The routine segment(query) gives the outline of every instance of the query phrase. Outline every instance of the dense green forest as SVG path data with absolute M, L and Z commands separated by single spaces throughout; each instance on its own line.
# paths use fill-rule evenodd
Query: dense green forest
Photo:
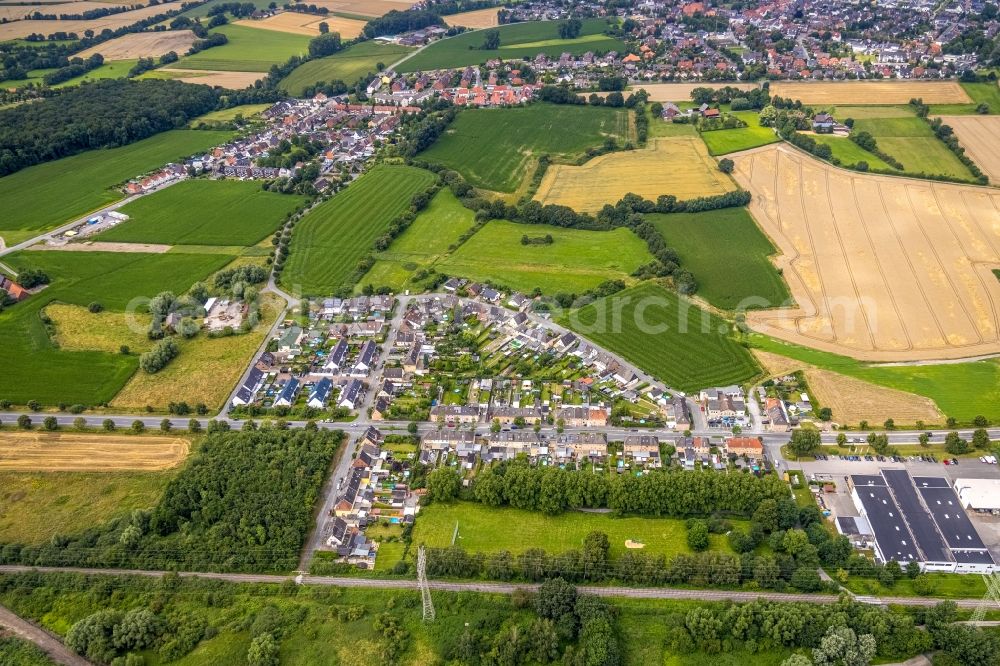
M 0 549 L 0 561 L 41 565 L 124 566 L 143 568 L 178 568 L 186 570 L 253 571 L 291 571 L 297 567 L 299 551 L 312 524 L 312 509 L 336 448 L 342 438 L 340 431 L 272 430 L 217 432 L 207 435 L 184 468 L 168 485 L 163 498 L 152 511 L 135 511 L 131 516 L 85 530 L 71 537 L 56 537 L 46 546 L 26 547 L 9 544 Z
M 63 93 L 37 102 L 0 110 L 0 177 L 32 165 L 64 157 L 89 149 L 126 145 L 160 132 L 183 126 L 193 118 L 216 108 L 219 103 L 219 93 L 210 87 L 169 80 L 151 80 L 135 81 L 123 79 L 100 81 L 70 89 Z

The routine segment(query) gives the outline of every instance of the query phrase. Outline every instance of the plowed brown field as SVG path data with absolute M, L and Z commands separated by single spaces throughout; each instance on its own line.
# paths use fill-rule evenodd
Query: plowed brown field
M 785 340 L 865 360 L 886 361 L 952 359 L 1000 353 L 1000 283 L 990 271 L 1000 266 L 1000 191 L 985 188 L 854 173 L 833 167 L 782 144 L 745 152 L 736 157 L 735 179 L 752 193 L 751 212 L 782 253 L 776 260 L 793 293 L 798 308 L 748 313 L 748 322 L 756 329 Z
M 68 433 L 29 431 L 11 432 L 0 432 L 0 469 L 24 471 L 75 471 L 164 470 L 180 464 L 188 455 L 190 444 L 186 438 L 120 435 L 100 433 Z

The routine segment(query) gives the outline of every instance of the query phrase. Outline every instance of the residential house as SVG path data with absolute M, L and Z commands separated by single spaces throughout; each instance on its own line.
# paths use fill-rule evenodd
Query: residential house
M 282 353 L 291 354 L 297 354 L 300 350 L 299 342 L 302 335 L 302 330 L 299 326 L 293 325 L 288 328 L 280 337 L 278 343 L 278 351 Z
M 300 384 L 298 378 L 291 377 L 284 385 L 274 401 L 273 406 L 278 407 L 291 407 L 294 403 L 297 396 Z
M 726 439 L 726 447 L 728 452 L 737 456 L 745 456 L 750 459 L 759 460 L 763 457 L 763 446 L 759 438 L 753 437 L 732 437 Z
M 558 411 L 558 418 L 563 420 L 565 427 L 592 427 L 599 428 L 606 427 L 608 423 L 608 413 L 606 409 L 601 407 L 573 406 L 563 406 Z
M 358 357 L 351 371 L 351 377 L 365 377 L 371 372 L 375 365 L 377 350 L 377 346 L 375 342 L 371 340 L 367 340 L 362 346 Z
M 658 437 L 650 435 L 629 435 L 624 438 L 623 445 L 623 455 L 625 459 L 644 466 L 660 467 L 661 463 Z
M 257 393 L 263 385 L 264 373 L 259 367 L 255 366 L 250 369 L 251 370 L 231 401 L 234 406 L 243 406 L 254 402 Z
M 338 406 L 344 408 L 352 410 L 356 409 L 361 397 L 363 384 L 360 379 L 351 379 L 342 390 L 338 399 Z
M 324 378 L 317 382 L 314 386 L 308 398 L 307 405 L 312 408 L 319 409 L 325 408 L 328 401 L 332 388 L 332 381 L 328 378 Z

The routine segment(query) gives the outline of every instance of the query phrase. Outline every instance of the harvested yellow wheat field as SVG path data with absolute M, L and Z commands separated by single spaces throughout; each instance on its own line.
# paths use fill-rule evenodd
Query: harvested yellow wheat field
M 639 150 L 615 152 L 596 157 L 581 166 L 563 165 L 551 165 L 542 180 L 535 198 L 545 204 L 561 204 L 580 211 L 596 212 L 606 203 L 616 203 L 624 195 L 631 192 L 652 200 L 661 195 L 673 195 L 680 199 L 719 194 L 735 189 L 730 179 L 719 171 L 715 161 L 709 156 L 701 139 L 697 137 L 655 138 L 650 148 Z
M 775 259 L 791 289 L 797 308 L 750 312 L 746 318 L 753 328 L 785 340 L 870 361 L 957 359 L 1000 352 L 1000 283 L 990 270 L 1000 266 L 1000 191 L 986 188 L 855 173 L 832 167 L 784 145 L 774 145 L 734 156 L 736 180 L 753 195 L 749 210 L 782 253 Z
M 180 68 L 166 68 L 158 71 L 169 73 L 169 78 L 190 83 L 210 85 L 236 90 L 251 86 L 256 81 L 264 77 L 267 73 L 259 72 L 219 71 L 213 70 L 195 70 Z
M 0 5 L 0 20 L 16 21 L 23 19 L 36 12 L 40 12 L 45 15 L 78 14 L 95 9 L 117 7 L 130 7 L 134 5 L 141 5 L 145 3 L 139 1 L 133 2 L 100 2 L 93 0 L 81 0 L 77 2 L 55 2 L 48 4 L 18 5 L 10 4 Z
M 35 33 L 47 35 L 57 32 L 75 33 L 82 38 L 85 30 L 89 29 L 99 33 L 106 28 L 114 30 L 121 27 L 129 26 L 143 19 L 165 12 L 173 6 L 155 5 L 134 10 L 111 15 L 97 19 L 83 20 L 24 20 L 0 24 L 0 41 L 23 38 Z
M 499 8 L 488 8 L 485 9 L 463 12 L 444 17 L 448 26 L 461 26 L 473 29 L 477 29 L 493 27 L 498 25 L 498 18 Z
M 788 374 L 796 370 L 802 370 L 812 394 L 821 407 L 829 407 L 833 414 L 833 421 L 839 424 L 855 425 L 863 421 L 880 422 L 891 416 L 898 425 L 910 425 L 920 421 L 927 423 L 942 423 L 947 419 L 933 401 L 925 397 L 877 385 L 816 367 L 776 354 L 759 350 L 752 351 L 769 375 L 775 376 Z
M 970 115 L 966 116 L 942 116 L 942 121 L 954 129 L 961 145 L 965 149 L 966 153 L 989 178 L 992 185 L 1000 184 L 1000 116 L 991 116 Z
M 181 463 L 188 455 L 190 444 L 188 440 L 178 437 L 117 435 L 106 433 L 67 433 L 31 431 L 0 431 L 0 470 L 33 471 L 101 471 L 136 470 L 151 471 L 168 469 Z
M 874 105 L 907 104 L 911 98 L 922 98 L 925 103 L 968 103 L 972 101 L 957 81 L 881 81 L 802 82 L 771 82 L 770 87 L 770 95 L 799 100 L 807 104 L 827 105 L 848 104 L 870 104 Z
M 644 89 L 649 95 L 649 101 L 669 102 L 691 101 L 691 91 L 697 88 L 707 88 L 716 89 L 724 87 L 733 87 L 742 90 L 753 90 L 759 86 L 754 83 L 727 82 L 719 83 L 706 82 L 704 83 L 638 83 L 629 87 L 630 90 Z
M 92 47 L 77 55 L 85 58 L 98 52 L 107 60 L 120 60 L 155 57 L 159 57 L 172 51 L 180 55 L 184 55 L 198 38 L 189 30 L 175 31 L 145 32 L 127 34 Z
M 334 16 L 323 17 L 312 14 L 286 11 L 267 18 L 258 20 L 248 19 L 235 22 L 238 24 L 263 29 L 310 36 L 320 35 L 319 24 L 325 22 L 329 28 L 329 32 L 339 33 L 343 39 L 353 39 L 361 34 L 366 22 Z
M 406 0 L 311 0 L 308 4 L 326 8 L 333 11 L 364 16 L 376 17 L 381 16 L 393 10 L 404 11 L 410 8 L 414 3 Z

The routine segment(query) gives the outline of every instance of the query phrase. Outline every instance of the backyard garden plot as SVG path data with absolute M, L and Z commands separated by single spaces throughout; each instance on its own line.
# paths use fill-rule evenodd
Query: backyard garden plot
M 39 314 L 47 305 L 57 302 L 82 306 L 98 301 L 109 311 L 126 312 L 133 299 L 151 298 L 161 291 L 184 293 L 195 281 L 203 279 L 233 259 L 226 255 L 203 254 L 193 255 L 84 252 L 34 252 L 15 254 L 4 258 L 4 262 L 19 270 L 29 267 L 40 268 L 50 276 L 51 284 L 36 295 L 0 313 L 0 337 L 7 342 L 0 348 L 0 363 L 4 369 L 4 380 L 0 388 L 0 398 L 22 405 L 33 399 L 48 405 L 59 403 L 93 405 L 110 401 L 138 367 L 138 355 L 94 351 L 72 351 L 56 348 Z
M 349 290 L 353 287 L 352 277 L 360 259 L 373 252 L 374 241 L 384 233 L 395 218 L 408 209 L 413 195 L 430 187 L 435 182 L 435 175 L 428 171 L 411 167 L 385 165 L 374 168 L 331 199 L 316 207 L 297 223 L 290 248 L 291 253 L 282 276 L 282 285 L 306 294 L 325 294 Z
M 871 361 L 891 361 L 955 359 L 1000 352 L 1000 284 L 988 270 L 1000 262 L 1000 193 L 984 188 L 859 174 L 837 169 L 783 145 L 750 152 L 736 158 L 736 179 L 754 195 L 749 209 L 782 253 L 778 260 L 798 308 L 751 312 L 747 320 L 753 327 L 781 339 Z
M 770 86 L 770 94 L 788 99 L 799 100 L 806 104 L 819 105 L 842 104 L 873 105 L 906 104 L 913 98 L 922 98 L 926 104 L 943 103 L 971 103 L 971 99 L 965 90 L 955 81 L 852 81 L 830 82 L 788 82 L 782 81 L 772 82 Z
M 492 59 L 517 60 L 527 57 L 532 58 L 542 52 L 557 59 L 562 53 L 582 54 L 588 51 L 599 52 L 615 51 L 624 52 L 627 46 L 620 40 L 602 34 L 608 25 L 606 19 L 584 19 L 579 38 L 573 39 L 560 39 L 558 31 L 559 21 L 541 21 L 510 24 L 496 28 L 500 34 L 500 49 L 484 50 L 479 47 L 483 44 L 484 36 L 482 31 L 474 31 L 434 42 L 399 65 L 397 70 L 403 72 L 421 71 L 446 68 L 454 68 L 480 64 Z
M 626 194 L 633 193 L 654 201 L 659 195 L 673 195 L 681 200 L 720 194 L 736 189 L 731 179 L 719 171 L 717 164 L 708 155 L 702 142 L 697 137 L 653 138 L 650 148 L 610 153 L 593 158 L 581 166 L 551 165 L 542 180 L 535 198 L 542 203 L 563 205 L 584 212 L 597 212 L 606 204 L 614 204 Z
M 601 147 L 607 138 L 614 138 L 620 145 L 627 138 L 629 121 L 628 111 L 602 107 L 535 104 L 527 107 L 504 109 L 473 109 L 462 111 L 435 144 L 419 155 L 421 159 L 443 165 L 460 173 L 474 186 L 500 192 L 513 192 L 524 177 L 532 160 L 543 154 L 566 157 L 581 154 L 590 148 Z
M 60 433 L 15 431 L 0 434 L 0 471 L 121 471 L 125 470 L 156 471 L 168 469 L 179 465 L 187 456 L 190 444 L 186 438 L 149 436 L 143 437 L 105 433 Z
M 98 241 L 171 244 L 176 245 L 201 245 L 250 246 L 259 242 L 275 231 L 285 219 L 286 215 L 305 203 L 306 197 L 264 191 L 258 182 L 227 180 L 188 180 L 136 200 L 119 210 L 131 218 L 97 236 Z
M 343 40 L 354 39 L 360 35 L 365 25 L 363 21 L 334 16 L 322 16 L 290 11 L 286 11 L 263 19 L 249 19 L 237 21 L 236 25 L 245 25 L 249 27 L 314 37 L 320 34 L 319 23 L 326 23 L 330 32 L 340 34 Z
M 688 392 L 708 387 L 743 383 L 757 376 L 759 369 L 750 352 L 731 337 L 731 325 L 661 286 L 648 281 L 563 316 L 561 322 L 610 351 L 620 355 L 673 388 Z
M 443 188 L 400 236 L 394 240 L 388 250 L 379 254 L 376 263 L 360 282 L 361 285 L 388 286 L 397 292 L 402 290 L 414 272 L 445 256 L 459 242 L 459 237 L 471 229 L 475 223 L 473 211 L 465 208 L 448 188 Z
M 435 265 L 439 272 L 480 281 L 488 281 L 522 291 L 530 292 L 537 288 L 548 294 L 561 292 L 581 294 L 610 279 L 626 280 L 640 266 L 653 260 L 644 243 L 628 229 L 621 228 L 610 231 L 590 231 L 538 225 L 528 225 L 496 220 L 488 223 L 453 253 Z M 524 235 L 534 238 L 550 235 L 554 241 L 550 244 L 521 244 Z
M 155 471 L 51 472 L 2 470 L 0 474 L 0 542 L 39 545 L 47 543 L 57 534 L 72 534 L 116 517 L 129 515 L 133 510 L 148 510 L 155 506 L 170 479 L 175 475 L 173 470 Z M 126 446 L 132 450 L 146 438 L 128 436 L 131 443 Z M 105 441 L 127 438 L 110 436 Z
M 123 147 L 89 151 L 73 156 L 27 168 L 0 179 L 0 201 L 4 201 L 4 212 L 0 219 L 0 234 L 8 244 L 36 235 L 124 197 L 119 190 L 110 188 L 131 178 L 160 167 L 164 164 L 205 150 L 228 140 L 231 132 L 217 131 L 172 130 Z
M 351 46 L 331 56 L 308 61 L 292 71 L 280 83 L 281 89 L 294 96 L 301 96 L 305 88 L 320 82 L 331 82 L 339 80 L 351 85 L 370 72 L 376 72 L 378 62 L 389 65 L 413 50 L 412 48 L 375 41 L 367 41 Z
M 272 65 L 285 63 L 292 55 L 306 55 L 309 40 L 307 36 L 260 29 L 243 25 L 230 24 L 217 27 L 215 31 L 225 34 L 229 40 L 227 44 L 211 48 L 182 58 L 174 66 L 166 67 L 167 71 L 177 69 L 250 72 L 267 72 Z
M 697 295 L 712 305 L 727 310 L 738 310 L 783 305 L 790 297 L 787 286 L 770 259 L 777 251 L 744 208 L 730 208 L 714 211 L 660 215 L 648 215 L 647 219 L 657 227 L 668 246 L 676 250 L 682 266 L 694 274 L 698 285 Z
M 972 160 L 989 178 L 992 184 L 1000 183 L 1000 116 L 965 115 L 967 116 L 948 116 L 942 117 L 942 121 L 953 128 L 961 145 Z
M 643 546 L 636 551 L 649 555 L 673 555 L 692 552 L 687 548 L 685 520 L 677 518 L 612 517 L 607 514 L 568 511 L 555 516 L 508 507 L 497 508 L 470 502 L 457 502 L 449 505 L 437 504 L 422 508 L 415 522 L 413 540 L 431 547 L 446 547 L 451 545 L 457 524 L 458 534 L 455 544 L 470 552 L 491 553 L 504 550 L 517 554 L 531 548 L 541 548 L 552 554 L 582 548 L 584 539 L 590 532 L 599 531 L 608 535 L 612 558 L 630 551 L 625 545 L 627 540 Z M 712 535 L 712 549 L 731 553 L 724 537 Z M 746 524 L 739 520 L 731 522 L 737 525 Z

